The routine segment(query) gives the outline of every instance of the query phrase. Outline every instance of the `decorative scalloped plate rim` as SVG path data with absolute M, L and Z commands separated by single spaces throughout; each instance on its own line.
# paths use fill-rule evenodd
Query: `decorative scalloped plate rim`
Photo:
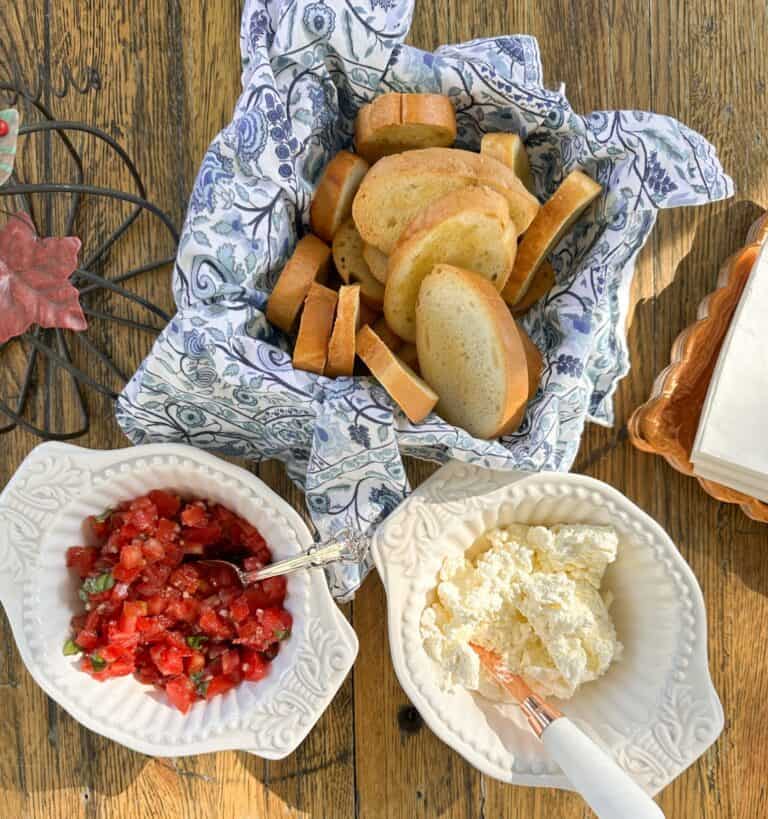
M 679 650 L 670 662 L 670 675 L 694 688 L 709 719 L 706 729 L 694 729 L 691 752 L 677 760 L 653 756 L 651 747 L 633 747 L 633 740 L 640 742 L 654 729 L 667 735 L 667 725 L 661 723 L 656 714 L 640 735 L 633 724 L 632 737 L 622 736 L 613 726 L 601 725 L 599 730 L 589 719 L 578 721 L 607 751 L 623 739 L 621 765 L 630 769 L 629 751 L 656 769 L 656 774 L 646 778 L 642 769 L 628 770 L 651 795 L 657 793 L 697 759 L 718 737 L 724 725 L 723 710 L 709 674 L 706 645 L 706 614 L 702 593 L 693 573 L 667 534 L 657 523 L 615 489 L 587 476 L 558 473 L 527 474 L 486 470 L 452 460 L 424 483 L 378 529 L 373 544 L 373 555 L 387 592 L 389 641 L 393 664 L 402 687 L 434 733 L 482 772 L 507 783 L 572 790 L 571 784 L 552 763 L 534 764 L 527 770 L 519 770 L 514 757 L 511 766 L 498 757 L 498 738 L 486 724 L 479 729 L 484 741 L 468 741 L 455 726 L 456 722 L 466 718 L 438 705 L 435 682 L 424 683 L 423 663 L 409 656 L 404 633 L 409 629 L 407 603 L 416 585 L 399 564 L 410 549 L 417 556 L 420 547 L 431 552 L 443 532 L 447 536 L 478 511 L 524 499 L 552 486 L 561 496 L 586 490 L 623 519 L 654 552 L 655 568 L 674 579 L 690 599 L 690 610 L 681 615 L 689 632 L 688 657 L 680 656 Z M 667 679 L 658 684 L 664 694 L 670 686 L 683 692 L 684 684 Z M 427 560 L 410 560 L 416 574 L 427 571 Z M 490 702 L 469 694 L 478 704 Z M 417 525 L 421 525 L 422 539 L 415 535 Z M 521 731 L 521 744 L 531 740 Z M 425 654 L 419 640 L 419 647 L 412 652 Z M 560 706 L 568 714 L 568 701 Z M 680 713 L 678 725 L 685 727 Z M 410 629 L 416 628 L 411 616 Z
M 751 226 L 747 234 L 745 245 L 723 263 L 715 289 L 703 298 L 698 307 L 696 320 L 679 333 L 672 346 L 669 363 L 656 377 L 649 398 L 635 409 L 628 422 L 629 436 L 634 446 L 642 451 L 660 455 L 677 471 L 695 478 L 705 491 L 718 501 L 739 505 L 745 516 L 759 522 L 768 522 L 768 505 L 753 497 L 694 475 L 689 452 L 678 437 L 667 437 L 658 430 L 653 431 L 653 420 L 670 413 L 675 404 L 675 395 L 688 370 L 693 366 L 701 348 L 700 340 L 717 330 L 717 321 L 728 307 L 729 298 L 736 290 L 740 296 L 749 276 L 738 276 L 738 264 L 748 254 L 756 255 L 768 236 L 768 213 L 763 213 Z M 730 316 L 724 326 L 715 352 L 717 357 L 731 321 Z M 665 429 L 678 430 L 683 426 L 679 420 L 676 424 L 666 424 Z
M 208 703 L 198 703 L 175 724 L 193 719 L 196 733 L 190 740 L 140 736 L 120 725 L 113 725 L 98 717 L 98 701 L 93 708 L 78 701 L 71 685 L 63 685 L 59 656 L 41 654 L 42 645 L 36 645 L 36 634 L 41 625 L 38 581 L 45 576 L 46 538 L 93 493 L 95 497 L 112 475 L 139 472 L 145 489 L 151 488 L 151 469 L 183 467 L 203 474 L 197 478 L 233 491 L 244 508 L 282 528 L 278 544 L 270 540 L 279 557 L 290 555 L 311 544 L 312 538 L 299 514 L 252 473 L 185 444 L 155 444 L 109 451 L 86 449 L 53 441 L 39 446 L 30 453 L 0 495 L 0 597 L 9 619 L 22 659 L 38 685 L 78 721 L 95 732 L 139 752 L 159 756 L 182 756 L 220 750 L 244 750 L 269 759 L 280 759 L 291 753 L 304 739 L 337 692 L 357 657 L 358 643 L 355 632 L 334 603 L 321 569 L 306 571 L 289 580 L 289 598 L 298 626 L 273 665 L 273 674 L 244 693 L 245 684 Z M 108 697 L 106 686 L 135 686 L 140 692 L 152 691 L 129 677 L 98 683 L 75 671 L 83 686 L 94 685 Z M 240 700 L 246 702 L 250 710 L 240 712 Z M 65 487 L 65 475 L 77 483 Z

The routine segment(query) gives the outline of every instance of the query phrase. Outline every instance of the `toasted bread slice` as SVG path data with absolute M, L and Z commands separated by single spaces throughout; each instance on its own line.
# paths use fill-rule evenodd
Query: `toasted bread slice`
M 445 263 L 472 270 L 489 279 L 497 290 L 502 290 L 512 269 L 517 251 L 517 233 L 509 215 L 506 198 L 489 187 L 466 187 L 449 193 L 433 201 L 408 225 L 389 258 L 388 270 L 384 301 L 384 313 L 392 330 L 407 341 L 416 342 L 416 303 L 421 282 L 436 264 Z
M 360 285 L 343 285 L 338 292 L 338 299 L 334 324 L 328 347 L 328 355 L 324 374 L 329 377 L 346 376 L 352 376 L 354 367 L 356 346 L 355 340 L 360 324 Z
M 384 342 L 367 324 L 361 328 L 357 336 L 357 353 L 394 401 L 399 405 L 411 422 L 417 423 L 425 418 L 437 404 L 438 396 L 430 387 L 391 351 Z
M 386 157 L 378 162 L 364 178 L 353 203 L 353 217 L 358 230 L 364 241 L 389 255 L 409 222 L 431 202 L 452 191 L 469 186 L 487 186 L 502 194 L 507 201 L 511 218 L 519 235 L 524 232 L 539 210 L 539 203 L 525 188 L 512 170 L 495 159 L 468 151 L 448 148 L 428 148 Z
M 287 332 L 291 330 L 308 294 L 311 284 L 316 281 L 324 282 L 328 275 L 331 250 L 324 242 L 312 235 L 307 235 L 298 242 L 292 255 L 284 267 L 268 300 L 266 314 L 268 320 L 274 325 Z
M 375 323 L 371 324 L 372 329 L 393 352 L 398 353 L 403 343 L 402 339 L 395 333 L 391 330 L 384 317 L 380 317 Z
M 397 351 L 398 358 L 415 372 L 420 375 L 420 370 L 418 358 L 417 348 L 415 344 L 405 343 Z
M 480 152 L 501 162 L 513 170 L 529 192 L 534 193 L 533 181 L 528 156 L 522 140 L 519 135 L 511 133 L 489 133 L 482 136 Z
M 523 298 L 510 308 L 510 312 L 515 316 L 522 315 L 549 292 L 555 284 L 555 273 L 554 269 L 549 261 L 544 260 L 535 273 L 527 292 Z
M 380 310 L 383 304 L 384 294 L 384 286 L 374 278 L 363 256 L 363 243 L 352 219 L 348 219 L 338 230 L 333 240 L 333 256 L 336 267 L 342 279 L 347 283 L 358 282 L 361 287 L 361 298 L 371 307 Z
M 412 149 L 452 145 L 456 137 L 456 121 L 455 112 L 449 99 L 444 95 L 415 93 L 411 94 L 387 93 L 377 98 L 359 111 L 356 122 L 355 146 L 359 154 L 372 163 L 384 156 Z
M 542 365 L 542 357 L 540 352 L 526 332 L 520 325 L 516 323 L 517 329 L 523 344 L 526 357 L 528 372 L 528 395 L 527 400 L 530 401 L 536 394 L 540 385 Z
M 555 246 L 603 189 L 600 185 L 579 170 L 570 173 L 540 210 L 520 244 L 514 267 L 502 294 L 508 304 L 514 305 L 524 297 L 539 266 Z
M 382 284 L 386 284 L 388 261 L 388 257 L 375 247 L 364 243 L 363 248 L 363 256 L 374 278 Z
M 334 315 L 338 296 L 335 291 L 316 283 L 312 283 L 305 302 L 293 355 L 293 363 L 295 368 L 312 372 L 322 375 L 325 370 L 328 352 L 328 345 L 334 321 Z
M 312 230 L 317 236 L 330 243 L 341 224 L 349 218 L 354 197 L 363 178 L 369 169 L 369 165 L 363 158 L 343 149 L 332 158 L 326 167 L 316 189 L 310 208 L 310 222 Z
M 422 376 L 441 398 L 437 410 L 446 421 L 462 428 L 475 437 L 487 439 L 499 437 L 516 429 L 522 419 L 531 388 L 528 359 L 531 354 L 502 298 L 489 281 L 478 274 L 447 265 L 438 265 L 423 281 L 417 304 L 417 351 Z

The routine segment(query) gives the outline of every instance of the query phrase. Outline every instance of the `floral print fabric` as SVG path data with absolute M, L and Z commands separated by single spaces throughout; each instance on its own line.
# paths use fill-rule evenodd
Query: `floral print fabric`
M 424 52 L 403 44 L 413 10 L 410 0 L 246 0 L 242 21 L 243 90 L 231 122 L 212 143 L 202 163 L 192 195 L 175 266 L 174 290 L 178 311 L 117 402 L 117 418 L 132 442 L 181 441 L 229 455 L 281 460 L 305 492 L 313 520 L 322 538 L 346 527 L 370 530 L 408 491 L 402 455 L 440 461 L 455 458 L 498 469 L 569 470 L 586 420 L 612 423 L 611 395 L 629 366 L 624 330 L 630 282 L 637 255 L 652 229 L 657 208 L 700 204 L 732 195 L 732 185 L 707 141 L 671 118 L 635 111 L 602 111 L 583 116 L 573 111 L 563 92 L 544 89 L 537 42 L 526 36 L 496 37 Z M 519 430 L 499 441 L 479 441 L 434 415 L 413 426 L 372 378 L 327 379 L 292 369 L 289 340 L 264 320 L 266 299 L 297 238 L 306 230 L 309 202 L 326 161 L 351 142 L 356 111 L 378 94 L 392 90 L 448 94 L 457 111 L 458 146 L 476 150 L 484 132 L 515 131 L 525 138 L 539 199 L 547 199 L 567 173 L 579 167 L 602 183 L 605 194 L 552 253 L 558 284 L 521 320 L 545 358 L 541 385 Z M 354 592 L 370 566 L 366 564 L 330 570 L 331 590 L 342 600 Z

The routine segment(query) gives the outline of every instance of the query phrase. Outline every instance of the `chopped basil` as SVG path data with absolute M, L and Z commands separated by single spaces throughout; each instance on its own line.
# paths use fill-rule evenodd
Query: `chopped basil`
M 199 696 L 204 698 L 206 695 L 210 680 L 206 679 L 203 679 L 204 671 L 198 671 L 200 672 L 195 672 L 190 675 L 190 679 L 195 687 L 196 692 Z
M 274 635 L 278 641 L 282 641 L 291 635 L 291 629 L 287 629 L 280 629 L 274 630 Z
M 87 603 L 90 594 L 97 594 L 111 589 L 115 584 L 115 579 L 110 572 L 106 572 L 94 577 L 88 577 L 83 583 L 79 593 L 80 598 Z
M 209 638 L 203 635 L 190 635 L 186 637 L 186 641 L 187 645 L 196 650 L 202 649 Z
M 72 639 L 68 639 L 65 643 L 63 647 L 63 653 L 65 656 L 69 656 L 81 653 L 82 650 Z
M 94 520 L 100 523 L 105 522 L 112 514 L 114 510 L 111 508 L 107 508 L 104 512 L 99 515 L 94 516 Z
M 107 666 L 107 661 L 97 654 L 93 653 L 90 656 L 91 665 L 96 672 L 104 670 Z

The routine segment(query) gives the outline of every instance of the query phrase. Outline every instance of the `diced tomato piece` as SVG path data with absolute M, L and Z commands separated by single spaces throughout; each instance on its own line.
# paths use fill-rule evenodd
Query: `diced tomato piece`
M 155 537 L 149 537 L 143 544 L 141 548 L 143 557 L 147 563 L 154 563 L 161 560 L 165 557 L 165 548 L 160 540 Z
M 184 526 L 191 527 L 198 527 L 207 526 L 209 519 L 204 507 L 201 503 L 197 502 L 192 504 L 187 504 L 182 511 L 181 516 L 181 521 Z
M 120 554 L 120 564 L 126 569 L 142 568 L 147 564 L 142 552 L 142 545 L 138 541 L 123 547 Z
M 209 700 L 218 695 L 224 694 L 235 686 L 235 682 L 223 676 L 217 676 L 212 679 L 208 685 L 206 693 L 206 699 Z
M 126 601 L 123 606 L 123 614 L 127 616 L 136 617 L 148 615 L 148 605 L 146 601 Z
M 237 625 L 237 630 L 238 638 L 235 642 L 242 644 L 254 649 L 261 650 L 265 649 L 273 639 L 272 633 L 267 631 L 261 623 L 253 618 Z
M 148 614 L 153 615 L 157 615 L 163 612 L 166 608 L 169 602 L 168 597 L 160 593 L 151 596 L 147 601 L 147 606 Z
M 164 518 L 172 518 L 177 514 L 181 505 L 181 501 L 178 495 L 160 490 L 152 490 L 148 496 L 157 509 L 158 514 Z
M 233 621 L 237 623 L 243 622 L 250 614 L 250 609 L 246 595 L 239 595 L 230 605 L 230 615 Z
M 205 666 L 206 661 L 204 653 L 198 652 L 193 652 L 191 656 L 185 659 L 185 673 L 189 675 L 200 672 Z
M 244 544 L 251 552 L 256 553 L 261 551 L 267 545 L 262 535 L 255 529 L 254 529 L 245 535 L 244 540 Z
M 221 528 L 217 525 L 210 525 L 206 526 L 200 525 L 182 528 L 181 538 L 188 544 L 196 544 L 209 545 L 217 542 L 221 537 L 222 533 Z
M 158 516 L 158 510 L 154 503 L 147 496 L 133 501 L 130 505 L 130 511 L 129 522 L 139 530 L 145 532 L 154 528 L 157 522 Z
M 240 665 L 240 656 L 237 649 L 229 649 L 221 655 L 222 663 L 222 673 L 226 675 L 232 674 Z
M 165 684 L 165 690 L 171 704 L 185 715 L 196 698 L 196 693 L 193 683 L 187 677 L 179 676 L 169 681 Z
M 113 574 L 116 579 L 129 584 L 138 578 L 142 571 L 141 567 L 127 568 L 121 563 L 115 566 L 113 570 Z
M 123 656 L 112 663 L 108 666 L 109 676 L 114 677 L 124 676 L 133 673 L 135 670 L 135 662 L 133 656 Z
M 99 541 L 103 541 L 107 537 L 111 530 L 110 527 L 110 516 L 107 514 L 97 516 L 89 516 L 87 522 L 91 529 L 94 535 Z
M 199 622 L 200 629 L 212 636 L 225 639 L 233 636 L 232 630 L 226 622 L 212 609 L 208 607 L 202 607 Z
M 287 638 L 290 634 L 292 626 L 292 617 L 289 612 L 279 608 L 269 608 L 264 610 L 261 616 L 261 621 L 266 631 L 272 635 L 274 639 L 279 641 Z
M 158 522 L 156 532 L 157 539 L 166 544 L 176 540 L 181 530 L 180 524 L 166 518 L 161 518 Z
M 258 609 L 281 605 L 286 595 L 286 579 L 283 575 L 265 580 L 248 587 L 246 593 L 253 613 Z
M 165 610 L 166 614 L 178 621 L 190 623 L 196 622 L 200 607 L 199 602 L 194 598 L 188 598 L 174 599 L 169 602 Z
M 75 568 L 81 578 L 85 578 L 93 569 L 99 550 L 95 547 L 70 547 L 66 553 L 66 565 L 71 568 Z
M 83 629 L 78 632 L 74 641 L 79 647 L 87 651 L 96 647 L 99 641 L 98 636 L 95 632 Z
M 241 651 L 241 668 L 244 679 L 255 682 L 264 678 L 268 672 L 270 665 L 259 652 L 244 647 Z
M 173 676 L 183 673 L 183 658 L 178 648 L 161 645 L 156 645 L 151 648 L 150 653 L 152 659 L 159 671 L 164 675 Z
M 170 585 L 179 590 L 193 595 L 199 587 L 199 573 L 192 565 L 182 565 L 172 571 L 169 578 Z

